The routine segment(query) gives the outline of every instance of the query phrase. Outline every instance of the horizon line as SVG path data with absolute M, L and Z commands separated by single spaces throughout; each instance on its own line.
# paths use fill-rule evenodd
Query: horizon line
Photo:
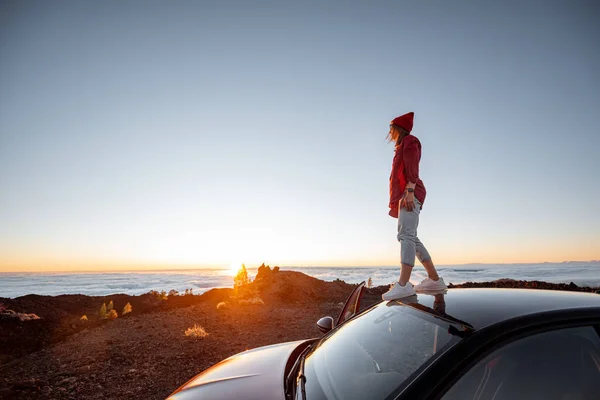
M 0 270 L 0 274 L 19 273 L 124 273 L 147 272 L 171 272 L 184 271 L 207 270 L 231 270 L 231 267 L 215 266 L 204 267 L 196 266 L 189 267 L 176 267 L 172 268 L 166 267 L 149 268 L 115 269 L 102 269 L 98 268 L 82 269 L 67 269 L 45 270 L 40 269 L 30 270 L 8 270 L 4 271 Z M 500 266 L 523 265 L 554 264 L 583 263 L 600 263 L 600 260 L 567 260 L 563 261 L 522 262 L 502 263 L 488 263 L 480 262 L 447 264 L 437 264 L 436 268 L 444 267 L 463 266 L 486 266 L 495 265 Z M 397 265 L 337 265 L 333 266 L 319 265 L 278 265 L 270 266 L 265 263 L 266 266 L 284 268 L 380 268 L 401 268 Z M 260 265 L 245 267 L 250 270 L 258 269 Z M 422 265 L 415 265 L 415 268 L 422 268 Z

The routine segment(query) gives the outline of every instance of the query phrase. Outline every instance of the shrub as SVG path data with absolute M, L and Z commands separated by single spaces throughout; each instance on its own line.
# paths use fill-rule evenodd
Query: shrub
M 41 319 L 40 317 L 33 313 L 17 313 L 18 316 L 21 321 L 37 320 Z
M 123 312 L 122 310 L 122 315 L 124 315 L 132 312 L 132 307 L 130 303 L 128 302 L 124 307 Z
M 260 297 L 256 296 L 255 297 L 251 297 L 253 298 L 239 300 L 239 304 L 242 305 L 264 305 L 264 302 Z
M 367 288 L 372 288 L 372 281 L 371 277 L 369 277 L 367 283 Z
M 29 314 L 17 312 L 11 310 L 6 309 L 0 312 L 0 321 L 5 320 L 15 320 L 17 319 L 21 321 L 39 320 L 41 318 L 35 314 L 31 313 Z
M 83 315 L 80 319 L 80 320 L 86 322 L 84 321 L 88 321 L 88 319 L 86 315 Z
M 185 332 L 185 336 L 189 337 L 198 338 L 203 338 L 209 335 L 205 330 L 204 328 L 196 324 L 194 324 L 194 326 L 190 328 L 188 328 Z
M 114 305 L 112 300 L 108 303 L 107 310 L 106 308 L 107 312 L 109 312 L 114 309 Z
M 152 290 L 147 293 L 148 294 L 154 297 L 158 300 L 160 301 L 165 300 L 167 300 L 167 292 L 163 290 L 164 291 L 159 292 L 155 290 Z
M 216 307 L 219 311 L 219 309 L 223 309 L 227 307 L 229 305 L 226 302 L 222 301 L 218 303 Z
M 100 318 L 106 318 L 107 316 L 107 308 L 105 303 L 102 305 L 99 312 Z
M 179 294 L 179 292 L 177 290 L 173 289 L 169 291 L 168 296 L 170 297 L 174 296 L 178 296 Z
M 238 289 L 244 286 L 249 284 L 250 282 L 245 265 L 243 263 L 240 269 L 234 277 L 234 289 Z
M 115 319 L 119 316 L 118 315 L 116 311 L 117 310 L 112 309 L 112 311 L 111 309 L 107 316 L 108 319 Z

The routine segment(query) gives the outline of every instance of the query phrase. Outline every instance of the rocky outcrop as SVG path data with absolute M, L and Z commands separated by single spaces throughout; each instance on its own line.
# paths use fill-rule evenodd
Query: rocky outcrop
M 292 271 L 268 272 L 260 273 L 260 270 L 255 279 L 249 286 L 257 291 L 261 298 L 267 303 L 294 303 L 298 304 L 307 303 L 319 303 L 325 301 L 337 302 L 344 301 L 355 286 L 342 281 L 326 282 L 299 272 Z

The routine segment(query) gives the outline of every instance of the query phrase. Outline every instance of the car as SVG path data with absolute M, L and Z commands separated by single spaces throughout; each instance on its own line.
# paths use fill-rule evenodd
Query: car
M 199 374 L 173 393 L 169 400 L 214 399 L 305 399 L 309 400 L 332 399 L 561 399 L 600 399 L 600 298 L 599 294 L 525 289 L 450 289 L 438 293 L 420 294 L 399 300 L 379 302 L 359 312 L 360 302 L 365 289 L 364 281 L 351 293 L 338 318 L 326 317 L 320 319 L 316 325 L 325 333 L 322 337 L 273 345 L 250 350 L 230 357 Z

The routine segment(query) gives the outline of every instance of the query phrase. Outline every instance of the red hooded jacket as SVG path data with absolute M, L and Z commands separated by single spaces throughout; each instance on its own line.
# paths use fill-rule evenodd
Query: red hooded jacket
M 390 178 L 390 190 L 389 215 L 398 219 L 399 208 L 398 210 L 399 201 L 404 194 L 407 182 L 412 182 L 416 183 L 414 194 L 417 199 L 423 204 L 426 196 L 426 190 L 423 183 L 419 177 L 419 164 L 421 156 L 421 142 L 414 136 L 409 134 L 402 139 L 400 143 L 396 145 L 395 155 L 393 160 Z

